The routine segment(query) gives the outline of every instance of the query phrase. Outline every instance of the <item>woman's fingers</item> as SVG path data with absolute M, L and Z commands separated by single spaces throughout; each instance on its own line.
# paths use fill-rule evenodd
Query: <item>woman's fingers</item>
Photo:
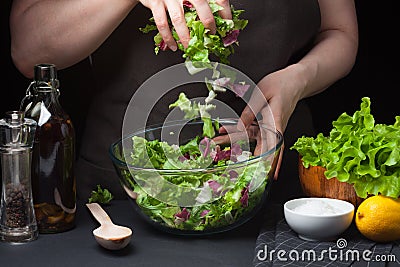
M 216 34 L 216 24 L 210 7 L 207 0 L 190 0 L 197 12 L 198 16 L 200 20 L 203 24 L 205 28 L 209 29 L 212 34 Z
M 240 131 L 237 126 L 229 125 L 221 127 L 219 131 L 221 135 L 213 138 L 214 142 L 219 145 L 226 144 L 232 144 L 244 140 L 249 142 L 255 141 L 256 145 L 253 154 L 254 156 L 258 156 L 266 152 L 276 148 L 279 140 L 276 135 L 276 131 L 281 131 L 275 128 L 275 123 L 270 121 L 270 110 L 265 108 L 261 110 L 263 117 L 266 121 L 259 122 L 259 126 L 255 125 L 251 125 L 247 127 L 245 131 Z M 279 172 L 281 167 L 284 149 L 284 142 L 275 158 L 273 164 L 276 164 L 276 168 L 273 174 L 274 180 L 278 179 Z
M 218 0 L 215 2 L 223 8 L 223 10 L 219 11 L 219 15 L 224 19 L 232 19 L 232 14 L 231 12 L 229 0 Z
M 270 140 L 268 146 L 267 144 L 268 149 L 271 149 L 272 147 L 276 147 L 278 140 L 278 138 L 276 138 L 276 131 L 277 131 L 282 134 L 283 134 L 282 128 L 280 120 L 274 120 L 274 115 L 271 110 L 269 105 L 262 108 L 261 113 L 263 119 L 262 120 L 262 125 L 268 129 L 269 129 L 268 134 L 267 140 Z M 282 161 L 284 148 L 284 144 L 283 142 L 278 155 L 276 155 L 277 159 L 276 167 L 274 175 L 274 180 L 278 179 L 278 176 L 280 169 Z M 270 143 L 272 139 L 273 143 Z
M 171 50 L 175 51 L 177 50 L 177 46 L 176 42 L 173 37 L 171 31 L 168 21 L 168 17 L 166 13 L 166 7 L 162 2 L 158 2 L 158 4 L 154 4 L 150 6 L 157 28 L 163 40 Z
M 147 1 L 143 0 L 141 2 L 146 6 L 151 9 L 158 30 L 163 40 L 171 50 L 176 51 L 177 49 L 177 44 L 172 34 L 168 18 L 170 20 L 179 38 L 179 40 L 185 48 L 188 46 L 190 39 L 190 34 L 186 23 L 183 5 L 183 0 L 151 0 Z M 207 0 L 189 0 L 195 9 L 200 20 L 203 24 L 205 28 L 209 29 L 212 34 L 216 34 L 216 23 L 210 7 Z M 218 0 L 216 3 L 224 8 L 219 13 L 222 18 L 227 19 L 232 19 L 232 17 L 229 0 Z
M 233 144 L 239 141 L 245 140 L 249 140 L 249 142 L 251 138 L 249 137 L 247 132 L 233 132 L 235 133 L 231 133 L 223 135 L 218 136 L 213 138 L 213 140 L 217 145 L 228 144 Z
M 252 142 L 256 141 L 257 142 L 259 138 L 259 130 L 258 126 L 255 125 L 247 128 L 246 131 L 238 131 L 236 125 L 227 125 L 229 126 L 224 126 L 220 129 L 219 133 L 222 134 L 218 136 L 213 138 L 213 141 L 217 144 L 221 145 L 222 144 L 231 144 L 236 143 L 239 141 L 244 141 L 249 143 Z
M 257 87 L 255 87 L 250 99 L 247 105 L 244 109 L 242 113 L 238 124 L 238 128 L 239 130 L 243 130 L 253 123 L 254 120 L 256 116 L 268 102 L 265 97 L 261 90 Z
M 180 41 L 185 48 L 187 47 L 190 39 L 189 29 L 188 29 L 185 18 L 183 6 L 181 2 L 180 1 L 172 0 L 166 0 L 167 8 L 169 16 L 178 36 Z
M 283 157 L 284 146 L 284 142 L 281 147 L 281 150 L 279 151 L 277 167 L 276 167 L 274 175 L 274 180 L 277 180 L 279 176 L 279 172 L 280 170 Z

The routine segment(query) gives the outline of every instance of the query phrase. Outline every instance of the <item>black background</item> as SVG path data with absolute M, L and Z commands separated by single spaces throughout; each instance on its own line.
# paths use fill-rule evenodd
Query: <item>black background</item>
M 395 11 L 394 0 L 371 1 L 365 0 L 358 0 L 356 3 L 359 27 L 360 43 L 356 64 L 350 74 L 333 85 L 322 93 L 307 99 L 312 109 L 314 117 L 314 122 L 317 132 L 329 133 L 331 126 L 331 122 L 344 112 L 352 114 L 359 109 L 362 97 L 367 96 L 371 98 L 371 109 L 377 123 L 394 124 L 395 116 L 399 114 L 398 80 L 399 74 L 395 60 L 398 56 L 399 45 L 397 40 L 399 34 L 398 23 L 395 23 Z M 10 55 L 9 13 L 11 2 L 7 1 L 0 1 L 1 22 L 0 37 L 1 86 L 0 115 L 9 110 L 18 109 L 21 100 L 30 81 L 20 74 L 13 64 Z M 61 83 L 61 104 L 71 116 L 76 128 L 79 147 L 79 140 L 83 127 L 86 108 L 85 101 L 91 94 L 95 93 L 89 78 L 91 74 L 86 71 L 88 62 L 84 61 L 65 70 L 59 71 L 59 79 Z

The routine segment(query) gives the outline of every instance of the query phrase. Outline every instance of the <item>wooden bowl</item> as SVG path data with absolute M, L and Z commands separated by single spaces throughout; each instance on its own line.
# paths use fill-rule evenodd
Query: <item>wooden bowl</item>
M 347 201 L 353 204 L 357 208 L 364 199 L 357 196 L 355 191 L 353 185 L 343 182 L 338 181 L 336 178 L 327 179 L 324 174 L 326 170 L 325 168 L 318 166 L 309 166 L 309 168 L 304 168 L 301 158 L 299 158 L 299 163 L 298 165 L 300 182 L 304 193 L 310 197 L 322 197 L 333 198 Z

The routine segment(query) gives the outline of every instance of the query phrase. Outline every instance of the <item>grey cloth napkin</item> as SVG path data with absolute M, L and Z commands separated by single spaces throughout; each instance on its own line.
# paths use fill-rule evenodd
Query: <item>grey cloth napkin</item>
M 328 242 L 319 242 L 307 241 L 300 239 L 294 231 L 289 226 L 283 216 L 282 205 L 270 206 L 266 210 L 265 222 L 256 241 L 255 254 L 253 263 L 255 267 L 266 267 L 289 266 L 301 267 L 306 266 L 359 267 L 364 266 L 377 267 L 400 266 L 400 248 L 398 242 L 382 244 L 371 241 L 363 237 L 356 228 L 354 222 L 336 241 Z

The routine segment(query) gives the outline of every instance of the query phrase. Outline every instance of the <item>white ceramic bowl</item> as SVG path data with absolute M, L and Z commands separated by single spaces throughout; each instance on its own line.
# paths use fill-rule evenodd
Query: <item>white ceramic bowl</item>
M 284 205 L 284 215 L 288 224 L 298 235 L 301 239 L 312 241 L 330 241 L 334 240 L 348 228 L 352 222 L 355 208 L 354 205 L 346 201 L 329 198 L 300 198 L 287 201 Z

